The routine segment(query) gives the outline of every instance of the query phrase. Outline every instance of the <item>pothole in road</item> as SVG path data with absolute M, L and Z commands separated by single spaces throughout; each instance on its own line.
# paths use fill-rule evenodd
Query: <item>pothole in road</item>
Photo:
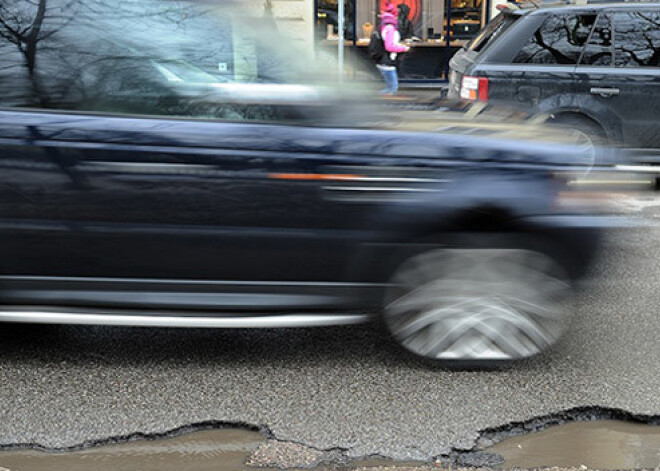
M 264 437 L 258 432 L 241 429 L 224 428 L 198 431 L 171 438 L 143 438 L 126 442 L 93 447 L 72 451 L 51 452 L 24 448 L 0 452 L 0 470 L 63 471 L 87 471 L 91 469 L 98 471 L 129 469 L 145 471 L 195 470 L 234 471 L 252 469 L 244 465 L 248 455 L 265 441 Z
M 319 471 L 330 470 L 347 470 L 360 467 L 412 466 L 425 464 L 418 462 L 404 463 L 378 458 L 364 460 L 348 461 L 341 450 L 320 450 L 296 443 L 267 439 L 262 433 L 244 428 L 209 428 L 195 431 L 174 432 L 174 437 L 169 434 L 157 436 L 140 436 L 112 439 L 105 443 L 94 444 L 70 450 L 46 450 L 27 445 L 21 445 L 0 451 L 0 471 L 90 471 L 115 471 L 125 469 L 145 471 L 245 471 L 272 468 L 298 469 L 313 467 Z
M 158 436 L 139 436 L 111 439 L 105 442 L 63 451 L 42 450 L 26 445 L 0 451 L 0 470 L 66 471 L 136 469 L 143 471 L 165 471 L 186 469 L 198 471 L 244 471 L 276 467 L 291 468 L 315 467 L 319 470 L 348 470 L 359 466 L 391 469 L 422 465 L 426 469 L 442 466 L 453 468 L 474 467 L 488 467 L 500 469 L 553 467 L 577 469 L 583 468 L 607 470 L 621 469 L 660 468 L 660 427 L 656 424 L 659 420 L 647 418 L 646 424 L 636 420 L 621 420 L 603 418 L 605 411 L 577 410 L 554 417 L 547 417 L 484 432 L 477 448 L 469 451 L 457 451 L 446 457 L 430 463 L 405 463 L 382 459 L 349 461 L 343 449 L 320 450 L 300 444 L 269 439 L 255 428 L 187 428 Z M 608 415 L 618 418 L 617 413 L 610 411 Z
M 521 468 L 554 467 L 602 469 L 608 470 L 649 468 L 656 469 L 660 466 L 660 426 L 614 420 L 600 420 L 588 422 L 576 422 L 553 426 L 545 430 L 506 439 L 484 451 L 501 455 L 505 462 L 498 468 Z

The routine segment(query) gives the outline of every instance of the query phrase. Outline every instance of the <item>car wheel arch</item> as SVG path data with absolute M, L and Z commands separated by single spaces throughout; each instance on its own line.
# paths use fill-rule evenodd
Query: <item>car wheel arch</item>
M 557 108 L 545 110 L 541 113 L 547 116 L 552 120 L 567 117 L 574 117 L 592 123 L 602 131 L 602 135 L 609 141 L 620 141 L 622 135 L 620 118 L 609 113 L 603 114 L 603 113 L 582 107 L 566 107 L 564 108 Z
M 348 279 L 368 279 L 376 272 L 380 280 L 371 281 L 386 281 L 404 261 L 432 247 L 446 246 L 453 247 L 479 245 L 478 241 L 485 241 L 503 234 L 518 237 L 524 234 L 533 234 L 536 229 L 528 226 L 514 209 L 499 205 L 485 203 L 458 210 L 435 219 L 430 218 L 425 220 L 410 221 L 404 232 L 397 233 L 391 240 L 365 243 L 358 248 L 347 274 Z
M 600 128 L 605 136 L 609 137 L 606 129 L 596 116 L 594 116 L 581 110 L 562 110 L 558 111 L 549 113 L 549 119 L 552 121 L 561 121 L 565 119 L 573 119 L 582 120 L 587 123 L 590 123 Z

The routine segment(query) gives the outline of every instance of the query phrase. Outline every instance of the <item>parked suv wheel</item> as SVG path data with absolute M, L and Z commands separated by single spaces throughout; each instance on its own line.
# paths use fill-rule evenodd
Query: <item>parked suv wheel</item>
M 548 348 L 560 338 L 566 328 L 568 312 L 567 305 L 570 289 L 566 272 L 550 256 L 535 250 L 509 248 L 499 249 L 470 248 L 466 249 L 442 249 L 425 252 L 406 261 L 395 273 L 386 296 L 384 319 L 388 331 L 399 344 L 416 355 L 435 360 L 486 363 L 520 359 L 532 356 Z
M 586 154 L 591 155 L 591 166 L 596 165 L 600 163 L 604 163 L 605 156 L 602 148 L 608 144 L 607 138 L 605 132 L 601 126 L 590 118 L 576 114 L 567 113 L 554 115 L 549 119 L 548 123 L 553 126 L 571 135 L 571 140 L 581 148 Z

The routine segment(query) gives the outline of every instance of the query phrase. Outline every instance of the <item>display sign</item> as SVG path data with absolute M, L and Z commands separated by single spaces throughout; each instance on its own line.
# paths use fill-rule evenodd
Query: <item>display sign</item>
M 404 4 L 408 6 L 410 10 L 408 17 L 411 22 L 414 26 L 416 28 L 421 25 L 422 11 L 422 0 L 380 0 L 380 4 L 379 11 L 383 11 L 385 7 L 386 3 L 392 3 L 398 8 L 398 4 Z

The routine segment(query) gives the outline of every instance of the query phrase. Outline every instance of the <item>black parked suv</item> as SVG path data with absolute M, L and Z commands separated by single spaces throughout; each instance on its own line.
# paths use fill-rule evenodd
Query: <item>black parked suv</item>
M 556 123 L 581 130 L 593 137 L 634 148 L 660 148 L 660 121 L 657 115 L 660 103 L 660 4 L 644 3 L 603 4 L 508 7 L 451 59 L 450 96 L 466 99 L 520 105 L 536 114 L 545 114 Z

